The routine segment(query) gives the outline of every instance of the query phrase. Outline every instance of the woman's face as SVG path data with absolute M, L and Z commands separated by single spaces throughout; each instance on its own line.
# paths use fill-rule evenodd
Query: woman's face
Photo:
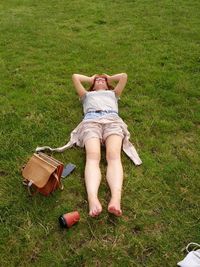
M 105 78 L 99 77 L 98 79 L 98 76 L 95 80 L 94 89 L 95 91 L 100 90 L 104 90 L 108 89 L 108 88 Z

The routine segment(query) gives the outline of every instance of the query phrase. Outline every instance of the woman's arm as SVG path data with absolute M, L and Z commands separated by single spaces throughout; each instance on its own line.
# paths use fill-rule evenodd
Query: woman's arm
M 115 94 L 118 96 L 120 96 L 127 82 L 127 77 L 128 77 L 126 73 L 119 73 L 121 74 L 116 74 L 111 76 L 107 75 L 106 75 L 108 79 L 108 82 L 118 82 L 114 89 Z
M 93 83 L 94 77 L 96 75 L 91 76 L 93 77 L 84 76 L 86 75 L 77 74 L 73 74 L 72 76 L 72 80 L 76 90 L 79 96 L 82 97 L 87 91 L 83 85 L 82 86 L 82 82 L 87 82 L 91 84 Z

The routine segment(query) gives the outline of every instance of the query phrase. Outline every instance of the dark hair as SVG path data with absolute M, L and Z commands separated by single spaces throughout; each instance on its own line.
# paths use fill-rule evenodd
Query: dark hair
M 95 85 L 96 80 L 97 78 L 101 78 L 105 79 L 107 85 L 107 89 L 105 90 L 114 90 L 114 87 L 108 83 L 108 80 L 106 76 L 104 75 L 96 75 L 94 79 L 93 83 L 89 89 L 88 91 L 95 91 L 94 87 Z

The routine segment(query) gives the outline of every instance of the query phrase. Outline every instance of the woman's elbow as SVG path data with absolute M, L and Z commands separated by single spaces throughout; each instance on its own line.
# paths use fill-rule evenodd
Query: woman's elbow
M 72 74 L 72 80 L 75 79 L 76 79 L 77 75 L 78 74 Z
M 125 81 L 127 81 L 128 76 L 127 73 L 122 73 L 121 76 L 122 74 L 121 78 Z
M 72 77 L 72 81 L 75 81 L 73 82 L 78 81 L 78 79 L 79 75 L 77 74 L 73 74 Z

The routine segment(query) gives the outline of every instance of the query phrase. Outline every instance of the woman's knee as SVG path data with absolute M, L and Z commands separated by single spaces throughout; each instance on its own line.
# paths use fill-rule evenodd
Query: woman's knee
M 91 160 L 99 162 L 101 157 L 100 152 L 96 151 L 87 151 L 86 154 L 86 158 L 87 160 Z
M 114 160 L 121 160 L 121 152 L 122 138 L 120 136 L 116 135 L 113 135 L 109 136 L 106 140 L 106 157 L 107 161 Z
M 113 148 L 112 148 L 106 151 L 106 159 L 107 161 L 116 160 L 121 160 L 121 150 Z
M 85 144 L 86 154 L 86 158 L 87 160 L 100 161 L 101 155 L 100 144 L 100 140 L 96 138 L 94 138 L 87 140 L 87 142 Z

